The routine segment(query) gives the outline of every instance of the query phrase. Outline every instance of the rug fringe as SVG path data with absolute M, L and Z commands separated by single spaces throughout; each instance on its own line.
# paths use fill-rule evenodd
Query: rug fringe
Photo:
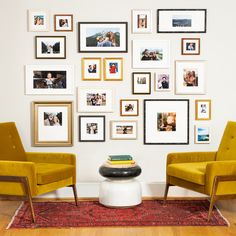
M 24 202 L 22 202 L 15 212 L 10 222 L 7 226 L 6 229 L 9 229 L 11 226 L 15 218 L 22 206 L 23 206 Z
M 226 222 L 229 228 L 230 225 L 230 222 L 224 217 L 218 207 L 215 205 L 216 210 L 217 210 L 220 215 Z

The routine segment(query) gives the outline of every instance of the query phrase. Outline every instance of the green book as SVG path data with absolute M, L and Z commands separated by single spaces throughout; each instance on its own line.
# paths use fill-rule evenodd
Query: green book
M 109 155 L 109 156 L 108 160 L 113 161 L 120 161 L 133 160 L 132 156 L 128 155 Z

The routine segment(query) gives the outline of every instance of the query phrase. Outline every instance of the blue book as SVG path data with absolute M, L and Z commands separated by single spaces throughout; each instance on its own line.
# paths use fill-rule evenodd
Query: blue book
M 108 160 L 113 161 L 120 161 L 133 160 L 132 156 L 128 155 L 109 155 L 109 156 Z

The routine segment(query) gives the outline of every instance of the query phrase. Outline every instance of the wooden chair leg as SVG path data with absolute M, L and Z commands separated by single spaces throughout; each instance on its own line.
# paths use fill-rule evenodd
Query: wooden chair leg
M 78 199 L 77 194 L 76 185 L 75 184 L 70 186 L 73 188 L 74 197 L 76 205 L 77 207 L 78 205 Z
M 166 202 L 169 188 L 171 185 L 168 183 L 166 183 L 165 191 L 164 196 L 164 205 Z

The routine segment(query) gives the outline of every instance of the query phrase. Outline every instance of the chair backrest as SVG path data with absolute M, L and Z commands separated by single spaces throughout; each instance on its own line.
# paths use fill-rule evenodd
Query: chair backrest
M 216 161 L 232 160 L 236 160 L 236 122 L 229 121 L 226 127 L 217 153 Z
M 14 122 L 9 122 L 7 123 L 0 123 L 0 160 L 4 160 L 21 161 L 26 161 L 26 154 L 24 149 L 18 132 L 16 126 Z

